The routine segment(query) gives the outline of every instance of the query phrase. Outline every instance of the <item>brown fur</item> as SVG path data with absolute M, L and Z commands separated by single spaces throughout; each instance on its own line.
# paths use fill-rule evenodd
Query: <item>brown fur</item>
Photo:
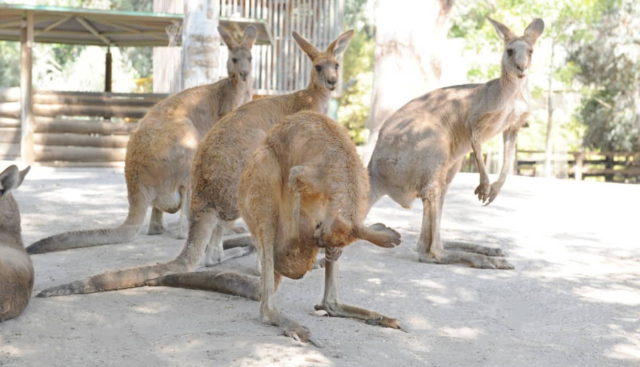
M 246 246 L 223 250 L 221 238 L 223 229 L 230 226 L 239 216 L 237 191 L 241 173 L 247 160 L 259 145 L 268 130 L 284 117 L 303 110 L 325 111 L 330 94 L 337 82 L 337 56 L 344 51 L 353 33 L 349 31 L 339 36 L 322 53 L 294 31 L 294 36 L 300 46 L 309 56 L 314 65 L 309 86 L 305 89 L 290 94 L 260 99 L 247 103 L 225 116 L 209 131 L 198 147 L 192 166 L 192 193 L 189 218 L 189 231 L 186 243 L 177 258 L 167 263 L 145 266 L 97 275 L 84 281 L 78 281 L 45 290 L 38 296 L 51 296 L 78 293 L 85 293 L 141 286 L 145 281 L 172 273 L 192 271 L 208 249 L 204 264 L 215 265 L 226 259 L 246 254 L 251 249 Z
M 544 28 L 543 20 L 537 19 L 529 25 L 523 37 L 517 37 L 503 24 L 491 20 L 505 42 L 505 51 L 502 58 L 502 76 L 485 84 L 460 85 L 436 90 L 409 102 L 385 121 L 368 167 L 371 186 L 369 202 L 370 207 L 383 195 L 387 195 L 404 207 L 409 207 L 416 197 L 422 199 L 424 209 L 422 229 L 418 243 L 419 260 L 424 262 L 447 263 L 463 263 L 474 267 L 510 269 L 511 265 L 501 257 L 501 250 L 470 244 L 465 244 L 456 249 L 445 250 L 439 238 L 441 211 L 447 187 L 459 169 L 465 154 L 472 150 L 480 173 L 480 183 L 475 192 L 483 203 L 488 204 L 493 201 L 504 183 L 515 153 L 515 142 L 518 130 L 528 118 L 526 71 L 530 65 L 533 46 Z M 505 158 L 499 179 L 491 185 L 484 165 L 480 144 L 500 132 L 504 133 L 505 147 Z
M 129 141 L 125 161 L 125 173 L 129 204 L 129 213 L 124 223 L 117 228 L 67 232 L 42 239 L 28 247 L 27 251 L 33 254 L 106 244 L 129 242 L 139 231 L 150 205 L 153 209 L 148 234 L 158 234 L 164 231 L 162 220 L 163 212 L 174 213 L 181 209 L 180 237 L 184 238 L 186 230 L 186 215 L 188 209 L 190 182 L 190 168 L 198 143 L 218 120 L 238 106 L 250 100 L 252 93 L 252 81 L 249 75 L 251 68 L 251 49 L 256 37 L 255 27 L 248 27 L 245 31 L 244 40 L 239 44 L 221 28 L 218 28 L 229 48 L 228 77 L 215 83 L 187 89 L 156 104 L 139 123 L 137 130 L 133 132 Z
M 300 340 L 311 341 L 309 331 L 304 327 L 280 314 L 273 304 L 273 297 L 282 276 L 298 279 L 313 267 L 319 248 L 326 248 L 326 271 L 325 294 L 322 304 L 316 308 L 326 310 L 331 316 L 354 317 L 390 327 L 399 328 L 397 321 L 373 312 L 341 304 L 337 301 L 337 289 L 335 285 L 335 263 L 344 247 L 359 239 L 373 240 L 378 246 L 391 247 L 400 243 L 400 237 L 398 233 L 379 224 L 373 228 L 367 228 L 361 225 L 367 209 L 368 182 L 366 173 L 346 130 L 324 115 L 306 110 L 290 116 L 270 130 L 264 142 L 249 160 L 240 180 L 239 193 L 241 214 L 249 227 L 261 255 L 261 315 L 264 322 L 282 327 L 286 334 Z
M 34 271 L 31 260 L 23 246 L 21 234 L 20 214 L 18 206 L 10 191 L 16 189 L 22 182 L 29 170 L 29 166 L 21 172 L 14 164 L 0 173 L 0 322 L 13 318 L 21 314 L 28 304 L 30 299 L 34 280 Z

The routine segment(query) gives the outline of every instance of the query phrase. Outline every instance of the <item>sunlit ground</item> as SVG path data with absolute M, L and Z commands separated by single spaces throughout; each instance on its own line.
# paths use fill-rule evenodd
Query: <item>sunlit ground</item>
M 340 300 L 399 318 L 410 333 L 376 327 L 352 320 L 314 316 L 313 307 L 322 297 L 323 270 L 315 270 L 299 281 L 285 280 L 276 299 L 281 311 L 307 326 L 325 347 L 320 349 L 283 337 L 279 330 L 258 321 L 258 303 L 236 297 L 200 291 L 163 288 L 143 288 L 116 292 L 45 299 L 34 298 L 22 317 L 0 324 L 0 366 L 175 365 L 260 366 L 636 366 L 640 364 L 640 252 L 639 228 L 640 186 L 510 177 L 498 199 L 488 207 L 481 206 L 473 196 L 477 174 L 459 174 L 450 189 L 445 206 L 442 237 L 447 240 L 501 247 L 516 270 L 510 271 L 472 269 L 455 265 L 430 265 L 417 262 L 415 243 L 420 230 L 422 208 L 418 201 L 411 210 L 402 209 L 386 198 L 378 203 L 366 221 L 381 221 L 399 230 L 404 238 L 400 247 L 389 250 L 358 242 L 346 250 L 340 262 Z M 122 169 L 81 169 L 34 167 L 16 196 L 21 208 L 25 244 L 60 231 L 117 225 L 125 218 L 127 205 Z M 171 232 L 158 236 L 142 235 L 130 243 L 33 256 L 37 290 L 107 270 L 171 259 L 184 243 L 174 238 L 176 215 L 164 218 Z M 255 255 L 225 264 L 229 268 L 252 269 Z

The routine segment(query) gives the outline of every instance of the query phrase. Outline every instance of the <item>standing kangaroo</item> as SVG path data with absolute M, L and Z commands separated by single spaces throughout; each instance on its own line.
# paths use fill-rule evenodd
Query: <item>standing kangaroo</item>
M 319 249 L 325 248 L 325 289 L 322 303 L 315 308 L 326 311 L 329 316 L 359 318 L 368 323 L 400 329 L 397 320 L 363 309 L 343 304 L 338 301 L 336 281 L 337 261 L 344 247 L 361 238 L 381 247 L 392 247 L 400 243 L 400 234 L 379 223 L 368 229 L 362 223 L 367 211 L 368 179 L 364 168 L 346 129 L 323 115 L 308 110 L 291 115 L 275 126 L 247 164 L 239 184 L 240 211 L 252 234 L 260 254 L 261 266 L 261 301 L 260 312 L 263 322 L 283 328 L 285 334 L 295 339 L 313 342 L 308 329 L 282 315 L 274 305 L 274 296 L 282 276 L 299 279 L 314 266 Z
M 222 241 L 223 229 L 229 227 L 240 215 L 238 207 L 238 187 L 241 174 L 247 160 L 256 149 L 272 127 L 284 117 L 303 110 L 325 112 L 330 94 L 337 86 L 339 66 L 337 57 L 344 52 L 353 34 L 352 29 L 340 35 L 323 51 L 318 50 L 297 33 L 293 31 L 293 37 L 312 62 L 310 83 L 305 89 L 289 94 L 255 100 L 242 106 L 225 116 L 212 128 L 199 145 L 193 162 L 192 173 L 192 193 L 189 218 L 189 230 L 187 240 L 180 254 L 173 261 L 100 274 L 83 281 L 78 281 L 44 290 L 38 296 L 51 296 L 81 293 L 88 293 L 142 286 L 148 280 L 172 273 L 191 271 L 197 266 L 206 250 L 205 264 L 211 266 L 228 259 L 246 254 L 250 250 L 246 246 L 223 250 Z
M 423 201 L 423 223 L 417 245 L 420 261 L 439 264 L 461 263 L 480 268 L 513 269 L 511 265 L 503 259 L 501 250 L 477 245 L 466 244 L 445 250 L 440 238 L 440 222 L 444 198 L 449 184 L 459 170 L 465 155 L 472 150 L 480 175 L 480 183 L 474 192 L 486 206 L 495 199 L 504 183 L 513 161 L 517 133 L 528 117 L 528 107 L 527 72 L 531 62 L 534 44 L 543 31 L 545 25 L 541 19 L 535 19 L 526 29 L 523 36 L 517 38 L 508 27 L 496 21 L 489 19 L 504 42 L 505 48 L 502 58 L 500 78 L 485 83 L 454 86 L 436 90 L 409 102 L 386 120 L 382 128 L 368 167 L 371 187 L 369 202 L 370 207 L 385 194 L 407 209 L 417 196 Z M 482 143 L 501 131 L 504 138 L 504 159 L 499 179 L 491 185 L 484 165 L 481 148 Z
M 18 316 L 28 305 L 31 295 L 34 279 L 34 269 L 30 258 L 23 247 L 19 208 L 11 193 L 12 190 L 20 186 L 29 170 L 29 166 L 21 172 L 14 164 L 0 173 L 0 322 Z
M 115 228 L 66 232 L 39 240 L 28 247 L 27 251 L 32 254 L 131 241 L 137 234 L 143 223 L 149 206 L 153 206 L 148 234 L 161 234 L 164 230 L 162 220 L 163 212 L 174 213 L 181 209 L 179 237 L 184 238 L 187 227 L 187 215 L 190 193 L 190 168 L 198 143 L 216 122 L 235 108 L 249 101 L 252 95 L 251 63 L 251 49 L 256 39 L 256 30 L 252 25 L 245 29 L 242 43 L 237 43 L 222 27 L 217 28 L 230 51 L 227 63 L 228 77 L 215 83 L 187 89 L 156 104 L 144 117 L 129 141 L 125 161 L 125 174 L 128 192 L 129 212 L 123 224 Z

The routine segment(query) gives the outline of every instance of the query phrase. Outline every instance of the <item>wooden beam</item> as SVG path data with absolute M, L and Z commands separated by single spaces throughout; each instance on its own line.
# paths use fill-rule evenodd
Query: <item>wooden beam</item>
M 36 32 L 36 35 L 40 35 L 44 33 L 46 33 L 58 26 L 72 19 L 73 17 L 74 16 L 70 16 L 66 17 L 54 22 L 42 30 L 43 31 Z
M 119 135 L 127 135 L 138 126 L 136 123 L 131 123 L 127 124 L 121 123 L 111 123 L 87 120 L 78 120 L 42 118 L 38 117 L 34 131 L 37 133 L 63 133 L 86 134 Z
M 16 18 L 3 22 L 4 23 L 0 23 L 0 29 L 5 28 L 13 27 L 14 26 L 19 25 L 21 24 L 23 20 L 20 18 Z
M 51 146 L 83 146 L 90 147 L 113 148 L 126 148 L 129 138 L 127 135 L 94 135 L 84 134 L 62 133 L 38 133 L 33 135 L 35 144 Z M 0 129 L 0 141 L 2 138 L 2 129 Z M 10 132 L 8 129 L 7 138 Z
M 111 45 L 112 43 L 110 40 L 102 35 L 82 17 L 76 17 L 75 19 L 86 29 L 91 33 L 97 38 L 101 40 L 107 45 Z
M 126 148 L 106 148 L 84 147 L 43 146 L 37 145 L 35 148 L 35 159 L 39 162 L 64 161 L 73 162 L 111 162 L 124 161 L 126 154 Z
M 33 128 L 33 106 L 32 99 L 33 95 L 32 82 L 32 49 L 34 41 L 34 16 L 32 12 L 26 12 L 26 20 L 23 24 L 21 31 L 21 77 L 20 81 L 21 93 L 21 159 L 28 164 L 32 163 L 34 159 L 32 128 Z

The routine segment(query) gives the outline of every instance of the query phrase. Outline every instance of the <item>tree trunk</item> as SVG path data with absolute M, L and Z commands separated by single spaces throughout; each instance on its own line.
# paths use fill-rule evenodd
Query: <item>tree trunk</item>
M 182 35 L 182 89 L 184 89 L 208 83 L 214 82 L 218 66 L 219 49 L 221 40 L 217 30 L 219 10 L 219 4 L 218 0 L 184 0 L 184 19 Z
M 385 119 L 410 100 L 438 87 L 441 71 L 439 52 L 445 45 L 446 37 L 449 27 L 449 16 L 454 0 L 376 0 L 375 19 L 376 37 L 374 76 L 371 109 L 367 125 L 369 137 L 365 152 L 365 162 L 369 159 L 377 138 L 378 131 Z
M 181 27 L 172 27 L 166 30 L 170 38 L 167 47 L 154 47 L 153 52 L 153 93 L 168 93 L 173 94 L 181 91 L 181 46 L 180 48 Z M 181 13 L 185 10 L 183 0 L 154 0 L 153 5 L 154 12 L 175 13 Z
M 544 174 L 545 177 L 552 177 L 554 173 L 553 170 L 553 163 L 552 159 L 553 153 L 552 135 L 553 127 L 553 114 L 554 110 L 553 101 L 552 78 L 554 63 L 554 55 L 555 43 L 553 39 L 552 40 L 548 74 L 547 109 L 547 127 L 545 143 L 545 151 Z

